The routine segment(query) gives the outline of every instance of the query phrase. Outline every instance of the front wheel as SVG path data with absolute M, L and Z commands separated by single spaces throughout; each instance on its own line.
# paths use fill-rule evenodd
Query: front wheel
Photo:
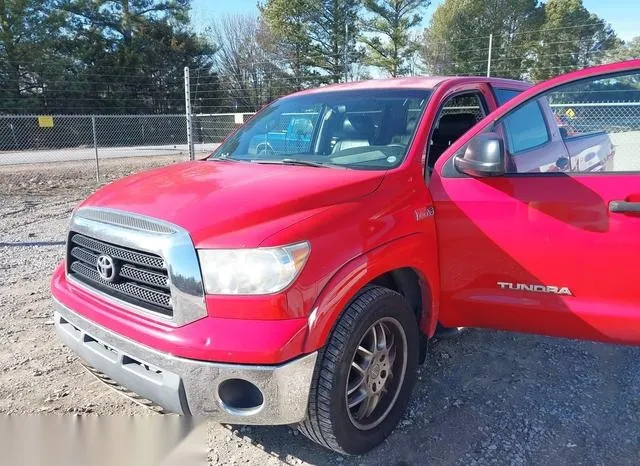
M 307 419 L 297 426 L 304 435 L 321 445 L 340 453 L 351 454 L 365 453 L 380 443 L 392 432 L 406 409 L 415 380 L 419 349 L 419 335 L 416 317 L 407 302 L 400 294 L 382 287 L 366 287 L 343 312 L 318 360 L 311 389 Z

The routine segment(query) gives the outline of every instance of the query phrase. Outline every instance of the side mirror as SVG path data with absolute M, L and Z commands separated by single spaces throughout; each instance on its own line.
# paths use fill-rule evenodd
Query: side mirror
M 454 164 L 457 170 L 468 175 L 476 177 L 491 176 L 496 176 L 504 174 L 504 144 L 502 138 L 496 133 L 491 132 L 477 135 L 470 141 L 463 155 L 454 156 Z

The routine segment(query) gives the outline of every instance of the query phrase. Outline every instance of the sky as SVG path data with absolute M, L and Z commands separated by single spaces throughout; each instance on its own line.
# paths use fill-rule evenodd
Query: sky
M 582 0 L 586 8 L 611 24 L 618 36 L 624 40 L 628 40 L 640 34 L 640 0 Z M 257 0 L 192 0 L 192 19 L 198 30 L 202 30 L 216 17 L 220 15 L 241 13 L 258 14 Z M 432 4 L 425 10 L 425 25 L 428 24 L 428 19 L 443 0 L 432 0 Z

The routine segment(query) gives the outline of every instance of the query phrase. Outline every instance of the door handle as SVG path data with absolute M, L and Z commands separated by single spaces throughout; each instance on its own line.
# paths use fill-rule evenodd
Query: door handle
M 609 208 L 610 212 L 635 213 L 640 213 L 640 202 L 634 202 L 614 200 L 609 203 Z

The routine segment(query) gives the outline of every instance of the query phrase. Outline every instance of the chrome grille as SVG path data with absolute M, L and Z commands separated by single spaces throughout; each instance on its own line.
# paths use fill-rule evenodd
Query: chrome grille
M 71 241 L 80 246 L 103 254 L 107 254 L 116 259 L 161 270 L 166 270 L 163 259 L 158 256 L 122 248 L 81 235 L 74 234 Z
M 169 316 L 173 314 L 168 274 L 164 260 L 159 256 L 118 246 L 83 235 L 71 232 L 68 243 L 68 273 L 74 278 L 89 286 L 106 294 L 151 311 L 156 312 Z M 116 265 L 115 277 L 108 281 L 99 274 L 97 266 L 98 257 L 104 254 L 110 256 Z
M 124 265 L 120 270 L 120 276 L 122 277 L 131 279 L 138 282 L 157 287 L 163 288 L 168 290 L 168 276 L 159 273 L 153 272 L 128 265 Z

